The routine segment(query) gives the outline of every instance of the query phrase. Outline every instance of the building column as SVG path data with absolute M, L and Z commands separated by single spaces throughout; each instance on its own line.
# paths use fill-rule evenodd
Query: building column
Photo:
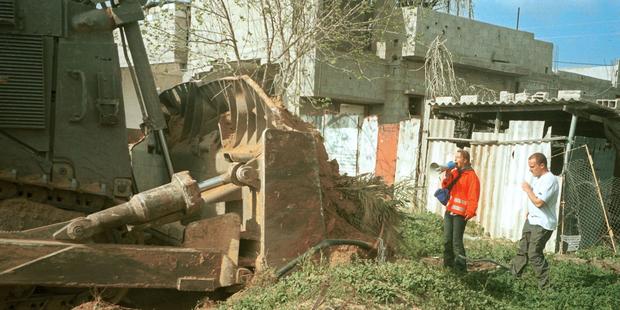
M 402 42 L 402 38 L 395 36 L 386 38 L 386 49 L 387 77 L 385 81 L 385 100 L 384 107 L 379 119 L 379 124 L 393 124 L 409 118 L 408 103 L 408 98 L 405 92 L 405 84 L 403 80 Z

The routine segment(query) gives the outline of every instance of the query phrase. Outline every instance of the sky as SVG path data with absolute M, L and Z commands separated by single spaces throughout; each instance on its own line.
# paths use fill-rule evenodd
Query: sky
M 620 58 L 620 0 L 474 0 L 474 16 L 476 20 L 515 29 L 517 18 L 517 11 L 520 6 L 519 30 L 527 31 L 534 33 L 536 39 L 554 43 L 554 61 L 557 68 L 584 67 L 582 64 L 607 65 Z

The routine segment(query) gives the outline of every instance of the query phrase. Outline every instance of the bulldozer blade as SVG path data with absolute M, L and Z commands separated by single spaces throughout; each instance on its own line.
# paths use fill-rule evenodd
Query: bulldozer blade
M 0 253 L 4 253 L 0 259 L 0 284 L 19 284 L 72 287 L 162 288 L 170 288 L 185 291 L 211 291 L 221 287 L 237 284 L 237 274 L 236 257 L 228 257 L 238 252 L 239 227 L 239 218 L 235 213 L 195 222 L 186 237 L 186 244 L 192 248 L 114 244 L 83 244 L 46 240 L 0 239 Z M 197 233 L 205 231 L 211 233 L 211 238 L 218 239 L 218 245 L 194 237 Z M 219 230 L 217 236 L 211 227 L 226 227 L 226 230 Z
M 290 260 L 302 254 L 324 238 L 324 222 L 322 214 L 321 193 L 319 175 L 319 166 L 315 155 L 316 149 L 313 137 L 307 133 L 274 129 L 268 129 L 264 132 L 263 149 L 260 162 L 261 167 L 260 172 L 261 186 L 258 196 L 257 220 L 260 224 L 261 234 L 260 254 L 257 260 L 257 267 L 262 262 L 269 266 L 278 268 L 284 265 Z

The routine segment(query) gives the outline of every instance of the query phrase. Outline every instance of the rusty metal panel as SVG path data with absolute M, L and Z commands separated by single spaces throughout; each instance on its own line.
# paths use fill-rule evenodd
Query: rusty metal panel
M 378 120 L 377 116 L 371 116 L 364 119 L 362 125 L 361 130 L 359 135 L 357 157 L 357 174 L 371 173 L 375 173 L 378 136 Z
M 279 268 L 292 259 L 303 253 L 323 239 L 323 225 L 320 182 L 319 177 L 319 164 L 315 155 L 316 149 L 314 138 L 309 134 L 301 132 L 286 131 L 274 129 L 268 129 L 264 134 L 264 145 L 263 158 L 260 171 L 261 187 L 257 198 L 258 204 L 255 215 L 260 228 L 261 241 L 260 248 L 260 253 L 256 260 L 256 265 L 259 270 L 266 264 L 270 267 Z M 303 150 L 302 154 L 297 150 Z
M 323 115 L 301 115 L 302 120 L 313 125 L 321 135 L 324 135 L 324 124 Z
M 37 284 L 55 286 L 98 287 L 167 288 L 199 291 L 212 290 L 220 286 L 220 275 L 226 259 L 222 253 L 183 248 L 100 244 L 78 244 L 55 241 L 8 239 L 0 239 L 0 253 L 3 253 L 0 262 L 0 284 L 32 284 L 34 278 Z M 187 279 L 193 279 L 191 285 L 186 285 Z
M 382 177 L 387 184 L 391 184 L 394 182 L 396 171 L 396 166 L 398 142 L 400 124 L 384 124 L 379 126 L 377 153 L 376 175 Z
M 396 172 L 395 181 L 397 182 L 405 180 L 415 180 L 418 157 L 420 128 L 420 119 L 410 119 L 405 121 L 400 122 L 400 126 L 398 142 L 396 168 Z

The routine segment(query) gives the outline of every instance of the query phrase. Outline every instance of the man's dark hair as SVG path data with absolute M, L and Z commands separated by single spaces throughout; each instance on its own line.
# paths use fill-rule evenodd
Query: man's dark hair
M 537 164 L 544 164 L 545 167 L 547 167 L 547 159 L 545 155 L 541 153 L 535 153 L 531 155 L 530 155 L 528 159 L 528 160 L 535 159 Z
M 461 154 L 462 157 L 466 160 L 467 160 L 468 163 L 471 163 L 470 156 L 469 152 L 463 149 L 458 149 L 457 152 Z

